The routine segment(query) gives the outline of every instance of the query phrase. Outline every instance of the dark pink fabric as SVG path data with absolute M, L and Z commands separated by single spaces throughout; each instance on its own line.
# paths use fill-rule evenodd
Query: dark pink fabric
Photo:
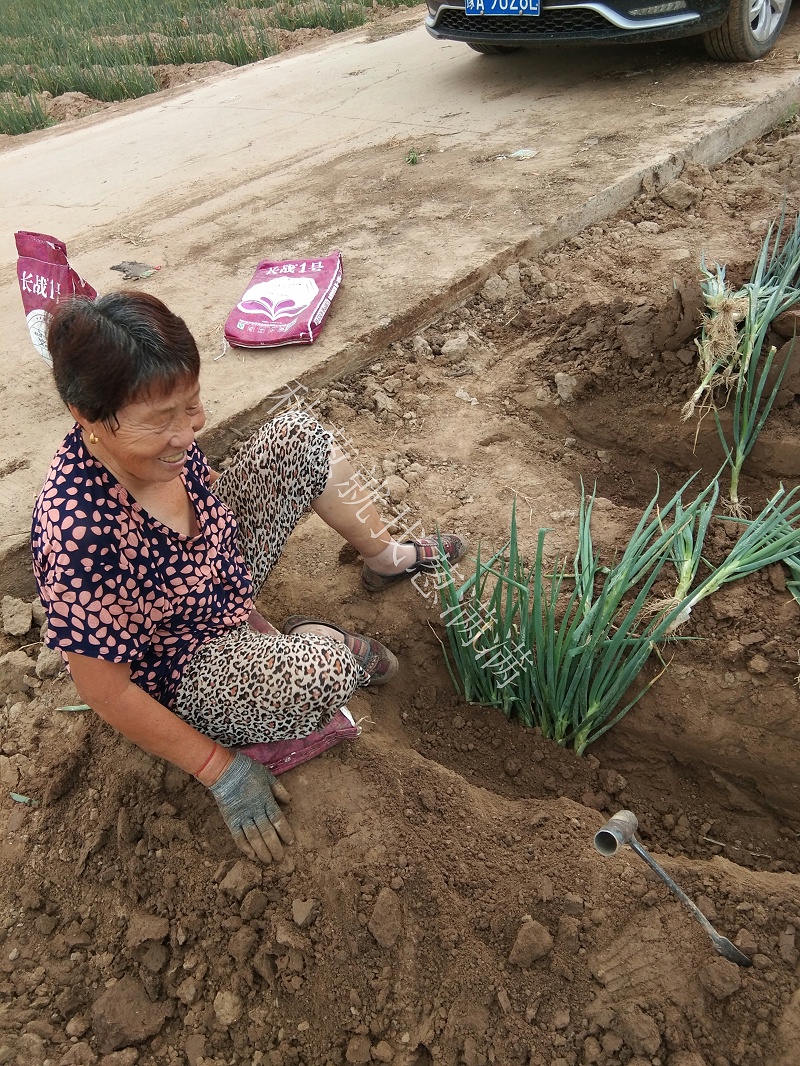
M 47 362 L 51 363 L 46 341 L 47 319 L 60 300 L 72 295 L 83 296 L 93 300 L 98 296 L 96 290 L 79 276 L 69 265 L 65 244 L 56 238 L 36 232 L 20 231 L 15 234 L 18 255 L 17 272 L 25 315 L 33 343 L 39 353 Z
M 268 347 L 296 343 L 312 343 L 318 336 L 329 307 L 342 279 L 341 252 L 335 251 L 328 256 L 316 259 L 277 261 L 265 260 L 259 263 L 244 295 L 228 317 L 225 326 L 225 338 L 233 345 L 245 347 Z
M 354 739 L 360 735 L 360 729 L 343 709 L 337 712 L 331 721 L 322 729 L 312 733 L 303 738 L 244 746 L 238 749 L 251 758 L 265 765 L 273 774 L 278 775 L 291 769 L 309 760 L 345 739 Z

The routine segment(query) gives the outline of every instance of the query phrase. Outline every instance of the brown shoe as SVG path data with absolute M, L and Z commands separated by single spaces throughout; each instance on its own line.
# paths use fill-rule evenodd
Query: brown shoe
M 297 615 L 293 615 L 286 618 L 283 624 L 283 634 L 291 635 L 298 626 L 310 624 L 322 625 L 339 633 L 344 637 L 344 644 L 353 654 L 359 664 L 369 676 L 369 686 L 387 684 L 395 675 L 399 667 L 398 661 L 392 652 L 377 640 L 363 635 L 347 631 L 329 621 Z
M 422 572 L 434 572 L 440 564 L 442 556 L 439 543 L 439 536 L 426 536 L 410 543 L 414 544 L 417 554 L 417 561 L 405 570 L 397 574 L 381 575 L 364 563 L 361 576 L 362 583 L 369 592 L 379 592 L 392 585 Z M 454 534 L 442 534 L 441 539 L 445 557 L 451 565 L 463 557 L 469 546 L 467 540 Z

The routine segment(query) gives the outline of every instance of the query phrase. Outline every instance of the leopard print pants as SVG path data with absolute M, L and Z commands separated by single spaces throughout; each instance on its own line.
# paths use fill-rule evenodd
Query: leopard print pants
M 195 653 L 184 671 L 174 711 L 201 732 L 224 745 L 235 746 L 298 738 L 324 726 L 359 687 L 366 685 L 368 677 L 347 647 L 332 638 L 313 635 L 260 634 L 246 623 L 206 643 Z M 262 426 L 242 448 L 214 485 L 214 492 L 233 510 L 239 524 L 238 543 L 258 592 L 280 556 L 291 532 L 328 482 L 332 435 L 305 412 L 291 411 Z

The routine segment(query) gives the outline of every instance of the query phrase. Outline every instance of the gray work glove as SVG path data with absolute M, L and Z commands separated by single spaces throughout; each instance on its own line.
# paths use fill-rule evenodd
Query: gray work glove
M 241 753 L 237 753 L 230 765 L 210 788 L 225 821 L 238 847 L 251 858 L 256 858 L 266 863 L 283 858 L 283 844 L 294 843 L 294 833 L 275 799 L 287 804 L 290 798 L 287 791 L 267 768 Z

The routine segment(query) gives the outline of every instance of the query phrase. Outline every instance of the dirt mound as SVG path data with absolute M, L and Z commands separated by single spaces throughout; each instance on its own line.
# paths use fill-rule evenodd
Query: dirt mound
M 466 705 L 455 693 L 441 654 L 442 626 L 431 590 L 406 584 L 370 598 L 360 587 L 357 563 L 315 518 L 295 533 L 258 606 L 273 622 L 296 610 L 377 635 L 397 652 L 402 670 L 392 684 L 351 701 L 364 734 L 286 776 L 298 842 L 278 868 L 264 868 L 240 859 L 207 792 L 186 775 L 138 752 L 88 714 L 54 710 L 79 700 L 38 644 L 39 608 L 11 604 L 0 650 L 0 685 L 7 694 L 0 766 L 3 795 L 0 1062 L 20 1064 L 331 1066 L 342 1063 L 571 1066 L 796 1066 L 800 1025 L 798 930 L 800 926 L 800 734 L 796 685 L 800 614 L 780 566 L 744 579 L 696 608 L 663 676 L 629 714 L 580 759 L 487 708 Z M 457 529 L 495 549 L 504 542 L 515 497 L 523 552 L 530 555 L 541 526 L 553 557 L 574 550 L 580 483 L 597 484 L 594 537 L 604 559 L 621 549 L 660 476 L 666 492 L 699 468 L 702 477 L 717 472 L 713 432 L 693 451 L 695 426 L 680 422 L 680 408 L 696 383 L 691 340 L 700 316 L 697 271 L 701 251 L 743 277 L 785 189 L 794 210 L 799 189 L 797 138 L 774 135 L 714 171 L 687 169 L 678 188 L 645 191 L 629 210 L 534 261 L 515 264 L 464 303 L 388 352 L 363 375 L 313 394 L 314 407 L 347 436 L 363 470 L 386 480 L 403 523 Z M 718 957 L 702 929 L 629 849 L 604 860 L 592 848 L 593 833 L 611 813 L 625 806 L 638 814 L 642 839 L 718 929 L 754 960 L 746 971 Z M 749 462 L 744 490 L 755 508 L 774 491 L 778 477 L 796 480 L 797 395 L 788 390 Z M 721 521 L 711 527 L 708 552 L 725 552 L 729 535 Z
M 233 69 L 231 65 L 223 62 L 214 61 L 201 63 L 180 65 L 170 64 L 157 65 L 149 68 L 158 85 L 159 89 L 165 89 L 185 84 L 228 70 Z
M 82 92 L 72 91 L 53 97 L 47 92 L 40 94 L 40 101 L 48 117 L 59 122 L 71 120 L 106 109 L 111 105 L 96 100 Z

